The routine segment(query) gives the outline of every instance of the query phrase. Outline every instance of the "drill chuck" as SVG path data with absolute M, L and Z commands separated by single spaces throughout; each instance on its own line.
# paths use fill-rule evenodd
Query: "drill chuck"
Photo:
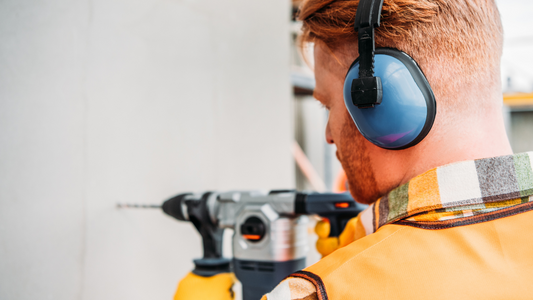
M 181 221 L 189 221 L 188 211 L 187 206 L 185 202 L 186 197 L 192 194 L 188 193 L 180 194 L 167 200 L 163 203 L 162 208 L 163 212 L 170 216 L 171 216 Z

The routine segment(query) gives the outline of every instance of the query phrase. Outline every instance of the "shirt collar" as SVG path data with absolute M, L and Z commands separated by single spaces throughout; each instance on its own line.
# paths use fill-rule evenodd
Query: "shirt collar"
M 517 199 L 533 195 L 533 152 L 460 162 L 439 167 L 428 171 L 412 179 L 407 183 L 395 189 L 371 205 L 361 213 L 360 218 L 367 235 L 373 233 L 382 226 L 417 215 L 444 209 L 455 209 L 463 207 L 483 209 L 486 205 L 513 199 Z

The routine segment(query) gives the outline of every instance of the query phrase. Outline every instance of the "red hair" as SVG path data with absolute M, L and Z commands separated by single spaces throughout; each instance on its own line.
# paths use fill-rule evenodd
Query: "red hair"
M 503 40 L 503 31 L 498 10 L 494 0 L 385 0 L 381 16 L 381 27 L 376 29 L 376 46 L 396 48 L 405 52 L 416 60 L 426 75 L 437 97 L 449 95 L 450 91 L 463 90 L 472 86 L 494 89 L 495 84 L 499 85 L 499 69 Z M 347 45 L 356 45 L 358 36 L 354 30 L 354 20 L 359 0 L 306 0 L 301 3 L 298 17 L 303 23 L 302 42 L 322 42 L 331 50 L 338 50 Z

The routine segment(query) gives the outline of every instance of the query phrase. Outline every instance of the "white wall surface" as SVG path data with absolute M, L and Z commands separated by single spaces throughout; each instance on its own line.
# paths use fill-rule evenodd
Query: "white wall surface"
M 502 83 L 505 92 L 533 92 L 533 56 L 530 54 L 533 53 L 533 20 L 530 15 L 533 11 L 533 1 L 529 0 L 497 0 L 498 7 L 500 12 L 504 29 L 504 44 L 502 60 Z M 511 83 L 509 87 L 508 78 L 511 78 Z
M 116 210 L 116 202 L 157 203 L 179 192 L 214 189 L 290 188 L 294 186 L 294 171 L 289 149 L 292 141 L 291 99 L 289 77 L 289 22 L 290 4 L 288 0 L 253 1 L 235 0 L 157 1 L 153 0 L 31 1 L 4 0 L 0 4 L 0 299 L 171 299 L 177 283 L 192 267 L 192 258 L 200 256 L 200 239 L 190 224 L 179 223 L 157 211 Z

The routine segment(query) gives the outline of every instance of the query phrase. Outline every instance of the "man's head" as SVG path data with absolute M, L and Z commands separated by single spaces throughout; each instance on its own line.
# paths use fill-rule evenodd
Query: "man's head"
M 307 0 L 302 4 L 299 17 L 303 22 L 303 43 L 315 42 L 315 74 L 317 83 L 314 95 L 331 111 L 326 136 L 328 142 L 337 144 L 339 158 L 347 174 L 352 194 L 360 202 L 369 203 L 424 171 L 443 164 L 461 160 L 506 154 L 510 149 L 505 133 L 501 116 L 501 94 L 499 65 L 502 48 L 502 29 L 498 11 L 493 0 L 384 0 L 380 26 L 376 31 L 376 46 L 395 48 L 405 52 L 415 59 L 426 76 L 434 92 L 437 102 L 437 118 L 430 134 L 419 144 L 409 149 L 397 151 L 382 149 L 365 140 L 354 125 L 344 105 L 342 90 L 345 75 L 351 63 L 358 56 L 354 19 L 359 0 L 338 1 L 326 0 Z

